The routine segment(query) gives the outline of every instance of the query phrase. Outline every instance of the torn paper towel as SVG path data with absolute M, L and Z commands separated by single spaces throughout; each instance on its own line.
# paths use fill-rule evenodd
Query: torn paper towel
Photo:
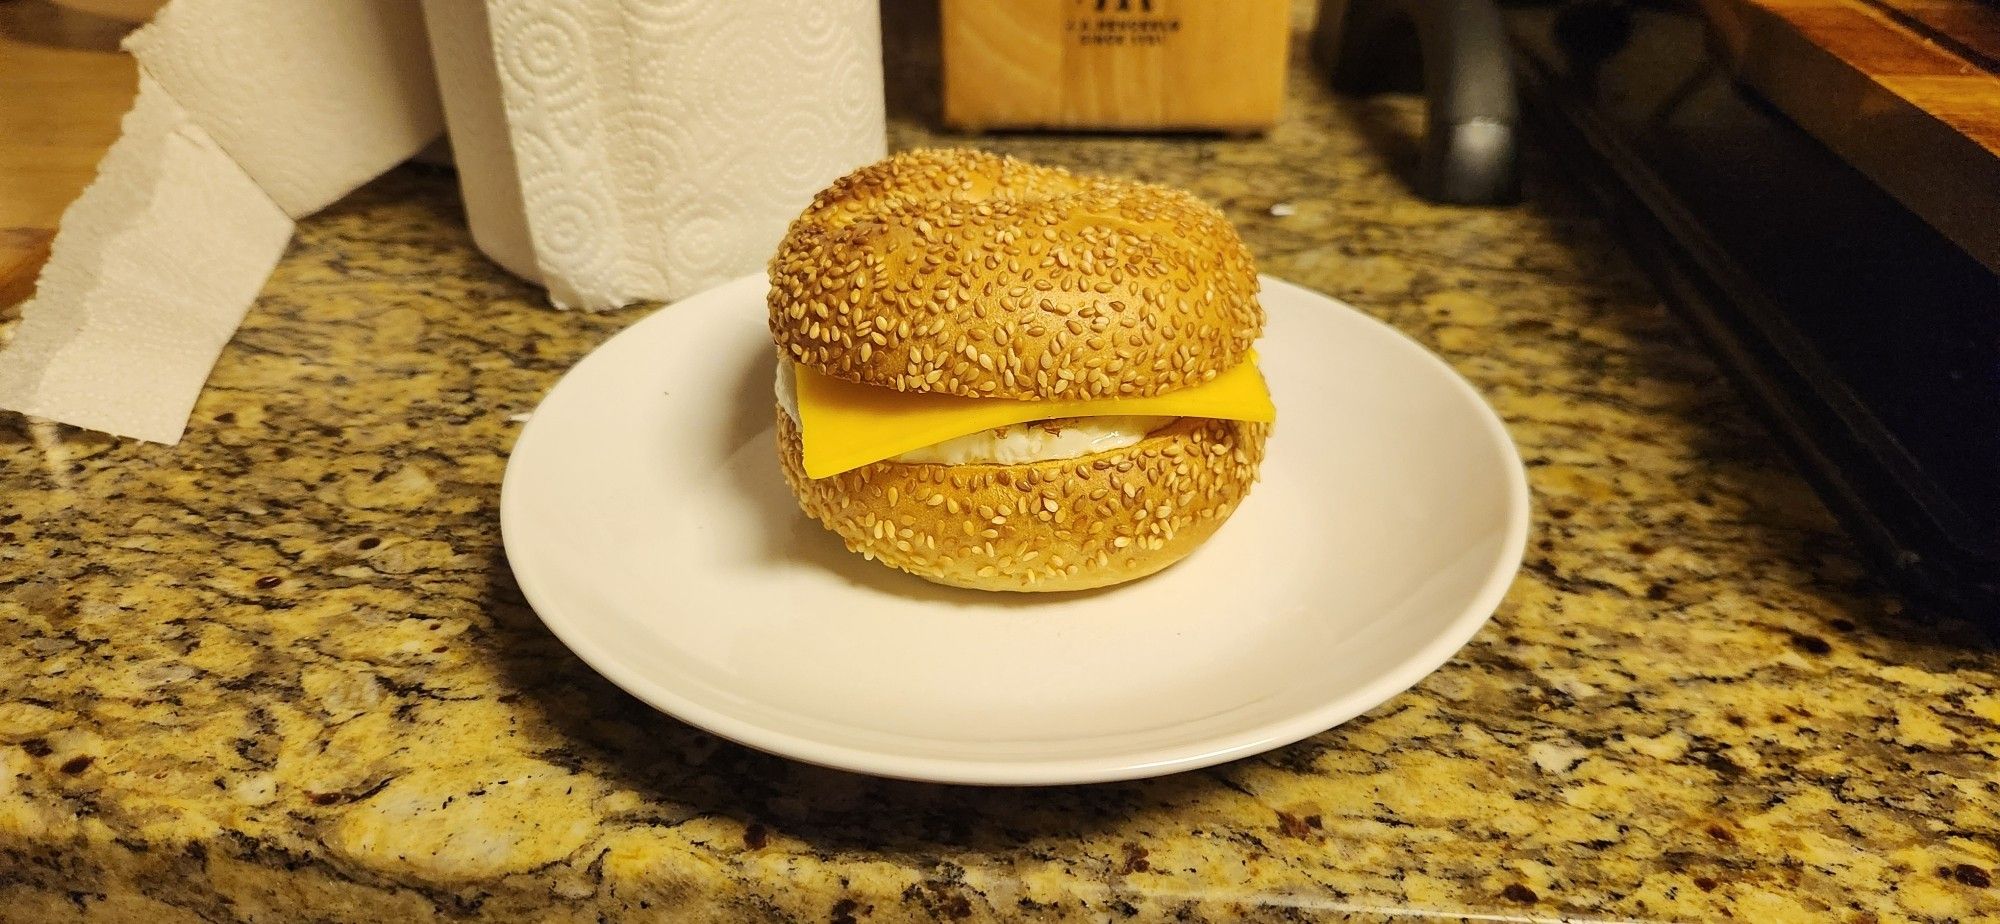
M 177 442 L 214 361 L 266 280 L 300 216 L 313 212 L 410 156 L 440 132 L 441 118 L 417 5 L 402 0 L 172 0 L 149 25 L 126 40 L 140 66 L 139 97 L 93 183 L 65 214 L 37 288 L 9 345 L 0 351 L 0 407 L 83 427 L 160 442 Z
M 209 136 L 189 124 L 188 113 L 145 72 L 140 73 L 137 103 L 123 120 L 123 133 L 100 164 L 99 177 L 67 211 L 52 254 L 11 346 L 0 354 L 0 405 L 77 425 L 162 442 L 176 442 L 216 356 L 273 268 L 293 230 L 293 222 Z M 202 229 L 189 228 L 189 217 L 198 216 Z
M 621 3 L 550 3 L 540 0 L 426 0 L 424 4 L 474 240 L 496 261 L 546 285 L 556 306 L 607 309 L 646 300 L 672 300 L 763 267 L 791 219 L 830 181 L 886 153 L 879 17 L 875 0 L 650 0 Z M 484 45 L 466 35 L 489 34 Z

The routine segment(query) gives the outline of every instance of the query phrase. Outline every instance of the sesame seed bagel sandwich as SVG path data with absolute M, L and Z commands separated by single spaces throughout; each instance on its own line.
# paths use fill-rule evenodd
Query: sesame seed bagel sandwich
M 988 590 L 1053 591 L 1099 587 L 1150 575 L 1185 556 L 1220 527 L 1253 484 L 1275 413 L 1251 349 L 1264 323 L 1251 256 L 1223 215 L 1187 193 L 1155 185 L 1083 176 L 970 150 L 921 150 L 896 155 L 836 181 L 792 224 L 770 266 L 769 323 L 777 350 L 778 444 L 787 481 L 804 509 L 861 554 L 937 583 Z

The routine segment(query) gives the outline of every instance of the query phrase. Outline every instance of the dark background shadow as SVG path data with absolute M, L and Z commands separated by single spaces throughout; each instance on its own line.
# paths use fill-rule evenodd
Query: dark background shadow
M 59 6 L 47 0 L 0 0 L 0 33 L 11 41 L 53 48 L 103 52 L 116 52 L 123 38 L 136 28 L 139 24 Z
M 942 125 L 941 18 L 939 0 L 880 0 L 884 62 L 886 111 L 890 122 L 907 121 L 934 128 Z

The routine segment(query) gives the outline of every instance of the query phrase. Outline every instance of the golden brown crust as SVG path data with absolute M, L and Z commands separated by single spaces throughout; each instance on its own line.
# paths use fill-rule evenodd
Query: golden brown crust
M 925 150 L 900 154 L 851 174 L 822 192 L 793 224 L 771 263 L 770 328 L 781 353 L 835 378 L 899 390 L 1016 398 L 1149 396 L 1204 382 L 1242 360 L 1263 326 L 1256 274 L 1249 253 L 1223 214 L 1181 190 L 1120 180 L 1082 176 L 980 152 Z
M 1173 564 L 1208 538 L 1232 513 L 1255 480 L 1269 425 L 1184 417 L 1128 448 L 1073 459 L 1016 465 L 951 465 L 881 462 L 819 480 L 804 476 L 798 427 L 780 408 L 777 435 L 785 475 L 803 509 L 841 537 L 849 549 L 936 583 L 985 590 L 1052 591 L 1089 589 L 1139 578 Z

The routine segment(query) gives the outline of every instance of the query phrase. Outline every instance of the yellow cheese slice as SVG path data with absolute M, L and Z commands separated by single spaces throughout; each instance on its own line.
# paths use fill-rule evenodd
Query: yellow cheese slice
M 794 367 L 804 466 L 808 477 L 823 478 L 964 435 L 1047 418 L 1125 415 L 1197 417 L 1273 423 L 1276 411 L 1253 355 L 1203 385 L 1145 398 L 1022 400 L 904 392 L 834 379 L 800 365 Z

